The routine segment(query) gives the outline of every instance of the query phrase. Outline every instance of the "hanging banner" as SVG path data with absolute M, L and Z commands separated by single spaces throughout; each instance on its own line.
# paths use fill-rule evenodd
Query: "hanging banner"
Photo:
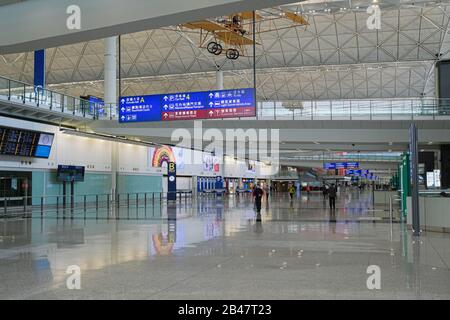
M 45 87 L 45 50 L 39 50 L 34 52 L 34 89 L 36 94 L 42 94 L 42 91 Z

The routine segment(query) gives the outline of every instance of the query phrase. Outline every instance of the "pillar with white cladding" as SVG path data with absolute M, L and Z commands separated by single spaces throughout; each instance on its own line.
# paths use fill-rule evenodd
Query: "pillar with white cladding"
M 216 89 L 219 90 L 223 90 L 224 88 L 224 83 L 223 72 L 222 70 L 218 70 L 217 72 L 216 70 Z
M 116 117 L 117 94 L 116 85 L 116 51 L 117 37 L 110 37 L 105 39 L 104 40 L 104 96 L 105 108 L 108 116 Z

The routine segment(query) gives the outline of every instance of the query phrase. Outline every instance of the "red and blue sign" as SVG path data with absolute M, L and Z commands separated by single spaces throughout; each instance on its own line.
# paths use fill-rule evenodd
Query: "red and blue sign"
M 136 122 L 166 121 L 227 118 L 242 117 L 252 117 L 256 115 L 255 89 L 251 88 L 241 89 L 222 90 L 199 92 L 189 92 L 168 94 L 137 96 L 120 97 L 119 102 L 119 122 L 123 123 Z
M 359 168 L 359 163 L 357 162 L 337 162 L 333 163 L 325 163 L 323 164 L 323 168 L 327 170 L 342 169 L 354 169 Z

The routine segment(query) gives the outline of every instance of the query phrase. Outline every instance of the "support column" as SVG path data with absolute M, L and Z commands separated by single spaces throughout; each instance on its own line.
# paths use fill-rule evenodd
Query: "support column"
M 440 158 L 441 180 L 441 188 L 444 189 L 450 188 L 450 144 L 440 145 Z
M 413 123 L 410 127 L 410 142 L 411 180 L 411 193 L 412 203 L 411 208 L 413 235 L 418 237 L 420 234 L 420 230 L 419 207 L 419 191 L 418 162 L 418 131 L 417 126 Z
M 104 49 L 105 47 L 104 56 L 104 99 L 106 112 L 109 117 L 116 117 L 117 94 L 116 89 L 116 82 L 117 78 L 116 71 L 116 49 L 117 37 L 111 37 L 104 39 Z
M 111 195 L 112 199 L 110 200 L 115 200 L 117 195 L 117 175 L 118 169 L 119 149 L 119 143 L 117 142 L 111 142 Z
M 193 198 L 196 198 L 198 194 L 198 178 L 195 174 L 193 177 L 192 175 L 192 194 Z
M 216 70 L 216 86 L 217 90 L 223 90 L 224 88 L 224 83 L 223 72 L 222 70 L 218 70 L 217 72 Z

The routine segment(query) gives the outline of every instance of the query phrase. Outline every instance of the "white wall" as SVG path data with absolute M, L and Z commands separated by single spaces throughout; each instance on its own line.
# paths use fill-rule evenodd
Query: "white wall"
M 114 143 L 118 143 L 118 172 L 127 173 L 158 175 L 166 174 L 167 169 L 150 167 L 153 153 L 153 148 L 144 146 L 115 142 L 87 137 L 77 136 L 60 132 L 59 127 L 55 126 L 4 117 L 0 117 L 0 125 L 54 133 L 55 137 L 49 159 L 26 158 L 7 156 L 0 156 L 0 169 L 11 170 L 56 169 L 58 164 L 77 165 L 82 165 L 86 167 L 86 171 L 111 172 L 112 162 L 112 147 Z M 249 171 L 244 161 L 238 161 L 230 157 L 225 157 L 219 164 L 219 171 L 205 171 L 201 162 L 203 152 L 184 149 L 184 165 L 176 171 L 179 175 L 190 176 L 210 176 L 239 177 L 249 178 L 270 176 L 273 171 L 270 166 L 266 166 L 261 163 L 255 163 L 255 172 Z M 200 163 L 194 162 L 194 159 L 200 159 Z M 179 186 L 183 189 L 189 189 L 183 187 Z

